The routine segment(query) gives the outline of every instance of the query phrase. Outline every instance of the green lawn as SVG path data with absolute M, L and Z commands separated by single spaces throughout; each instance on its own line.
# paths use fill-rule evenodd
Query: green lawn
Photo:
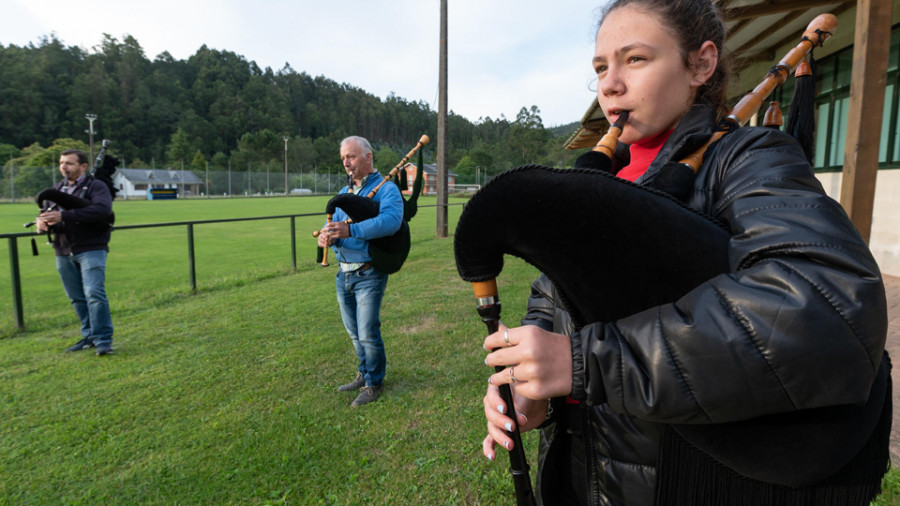
M 198 294 L 190 294 L 186 227 L 114 231 L 108 268 L 108 286 L 116 328 L 114 356 L 99 358 L 89 352 L 63 353 L 63 349 L 78 339 L 77 324 L 56 275 L 51 248 L 39 240 L 40 256 L 32 257 L 26 240 L 19 239 L 27 333 L 17 333 L 11 307 L 7 243 L 0 244 L 0 447 L 0 504 L 514 504 L 514 491 L 505 460 L 491 464 L 480 453 L 484 427 L 481 402 L 487 374 L 480 342 L 485 330 L 475 314 L 470 286 L 457 278 L 450 239 L 435 238 L 435 208 L 423 208 L 411 223 L 413 243 L 408 263 L 388 283 L 382 325 L 388 357 L 386 394 L 373 405 L 350 410 L 353 393 L 337 393 L 334 387 L 354 378 L 355 356 L 341 324 L 334 293 L 334 269 L 314 264 L 315 244 L 309 233 L 321 226 L 322 216 L 297 219 L 298 268 L 291 271 L 288 219 L 195 226 Z M 327 198 L 295 198 L 167 201 L 116 201 L 117 225 L 193 220 L 322 212 Z M 499 283 L 506 322 L 519 321 L 535 269 L 515 259 L 508 259 Z M 37 211 L 33 204 L 1 204 L 0 232 L 19 232 Z M 890 491 L 879 504 L 897 504 L 899 481 L 893 470 L 886 481 Z M 536 464 L 536 441 L 534 433 L 525 435 L 531 465 Z M 451 235 L 462 207 L 450 207 Z
M 457 278 L 450 239 L 435 239 L 435 210 L 424 207 L 412 222 L 413 247 L 405 267 L 390 279 L 385 300 L 383 328 L 388 355 L 387 392 L 377 403 L 355 411 L 348 407 L 355 394 L 338 394 L 333 388 L 355 376 L 355 356 L 340 321 L 333 285 L 334 269 L 314 264 L 315 246 L 311 235 L 323 218 L 297 219 L 298 272 L 291 272 L 288 221 L 197 226 L 198 294 L 189 294 L 185 228 L 116 231 L 112 240 L 108 284 L 116 328 L 115 355 L 101 359 L 88 352 L 68 354 L 61 351 L 78 338 L 76 321 L 56 277 L 51 248 L 40 243 L 41 255 L 32 258 L 20 239 L 28 333 L 17 334 L 12 316 L 3 314 L 6 337 L 0 341 L 0 504 L 445 504 L 493 504 L 510 502 L 515 495 L 505 462 L 490 463 L 479 452 L 484 430 L 481 399 L 487 374 L 480 342 L 485 330 L 475 314 L 470 286 Z M 171 202 L 116 202 L 118 225 L 235 216 L 257 216 L 322 211 L 325 199 L 290 198 Z M 501 281 L 508 322 L 520 319 L 534 268 L 511 260 Z M 33 207 L 4 206 L 2 231 L 14 232 L 33 216 Z M 461 208 L 450 207 L 451 233 Z M 535 463 L 536 441 L 526 437 Z M 0 287 L 9 294 L 8 272 Z M 4 243 L 0 258 L 9 258 Z
M 108 289 L 113 311 L 117 314 L 141 309 L 145 305 L 180 298 L 190 293 L 187 226 L 114 231 L 110 246 L 111 250 L 108 262 Z M 200 291 L 232 286 L 291 272 L 290 221 L 286 219 L 200 225 L 194 227 L 197 284 Z M 185 200 L 173 201 L 115 201 L 116 226 L 324 212 L 326 197 L 294 198 Z M 72 314 L 56 275 L 53 251 L 43 237 L 37 237 L 38 256 L 31 256 L 30 239 L 19 239 L 18 243 L 26 324 L 30 331 L 67 325 Z M 15 325 L 12 303 L 7 239 L 0 242 L 0 294 L 0 337 L 8 335 Z M 312 269 L 315 256 L 315 243 L 310 234 L 325 220 L 323 216 L 296 219 L 298 271 Z M 7 233 L 26 232 L 21 224 L 33 220 L 37 209 L 34 204 L 4 204 L 0 216 L 0 231 Z

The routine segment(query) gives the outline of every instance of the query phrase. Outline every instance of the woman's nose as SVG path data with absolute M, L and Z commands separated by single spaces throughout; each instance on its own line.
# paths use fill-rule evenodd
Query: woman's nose
M 603 77 L 599 79 L 598 86 L 598 92 L 604 96 L 617 95 L 623 93 L 625 89 L 624 82 L 622 81 L 620 73 L 614 68 L 610 67 L 604 72 Z

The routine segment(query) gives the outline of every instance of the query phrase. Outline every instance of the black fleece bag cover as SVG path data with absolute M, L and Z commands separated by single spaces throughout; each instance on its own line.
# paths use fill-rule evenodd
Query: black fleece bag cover
M 502 270 L 504 253 L 520 257 L 541 270 L 557 286 L 564 305 L 578 328 L 593 322 L 610 322 L 651 307 L 676 300 L 701 283 L 728 270 L 727 245 L 730 235 L 722 225 L 684 205 L 667 195 L 593 169 L 554 169 L 533 164 L 508 170 L 494 178 L 468 202 L 457 225 L 454 247 L 458 272 L 463 280 L 473 282 L 496 278 Z
M 51 202 L 56 204 L 65 210 L 78 209 L 89 206 L 91 203 L 89 200 L 73 195 L 61 191 L 53 188 L 48 188 L 41 191 L 35 198 L 38 207 L 43 209 L 46 205 L 46 202 Z
M 392 274 L 400 270 L 410 250 L 411 240 L 409 228 L 407 221 L 402 219 L 400 228 L 394 234 L 369 241 L 369 252 L 372 258 L 372 264 L 380 272 L 386 274 Z M 326 205 L 326 213 L 333 214 L 336 208 L 340 208 L 356 223 L 375 217 L 379 214 L 379 203 L 369 198 L 354 194 L 346 193 L 334 196 Z

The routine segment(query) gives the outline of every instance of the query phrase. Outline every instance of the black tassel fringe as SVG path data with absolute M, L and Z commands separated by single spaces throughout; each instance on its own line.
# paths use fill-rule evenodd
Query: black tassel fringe
M 881 481 L 890 466 L 889 446 L 892 421 L 892 390 L 889 380 L 887 394 L 879 421 L 868 441 L 850 462 L 836 474 L 810 487 L 797 489 L 762 482 L 743 477 L 722 465 L 688 443 L 671 428 L 666 428 L 661 440 L 657 484 L 657 505 L 675 506 L 867 506 L 881 492 Z

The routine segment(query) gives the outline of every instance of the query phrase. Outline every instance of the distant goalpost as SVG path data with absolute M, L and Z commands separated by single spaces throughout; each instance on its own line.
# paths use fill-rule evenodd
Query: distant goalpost
M 448 184 L 448 193 L 452 194 L 455 193 L 473 193 L 479 190 L 482 185 L 476 184 Z

